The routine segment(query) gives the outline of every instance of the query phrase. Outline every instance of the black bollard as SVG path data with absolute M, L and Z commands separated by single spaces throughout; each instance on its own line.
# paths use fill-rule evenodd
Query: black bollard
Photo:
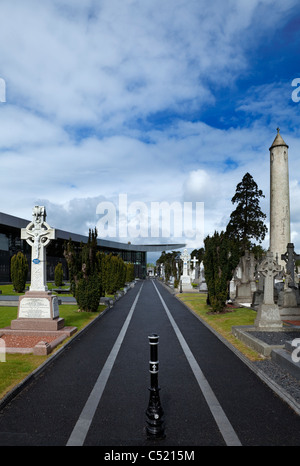
M 162 439 L 165 437 L 164 428 L 164 420 L 163 418 L 164 414 L 163 410 L 161 406 L 159 393 L 160 389 L 158 385 L 158 373 L 159 369 L 158 352 L 158 345 L 159 335 L 153 334 L 148 337 L 150 346 L 150 369 L 151 385 L 149 389 L 150 395 L 148 407 L 146 413 L 147 419 L 147 423 L 146 430 L 148 439 Z

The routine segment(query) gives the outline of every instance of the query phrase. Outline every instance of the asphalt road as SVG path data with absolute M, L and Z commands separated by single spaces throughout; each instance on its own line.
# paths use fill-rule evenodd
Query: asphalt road
M 140 282 L 89 328 L 89 330 L 78 337 L 34 380 L 21 391 L 0 413 L 0 446 L 60 446 L 71 445 L 123 447 L 153 446 L 157 448 L 237 445 L 250 446 L 300 446 L 300 418 L 225 345 L 157 281 L 148 280 Z M 154 332 L 159 335 L 159 373 L 160 397 L 165 416 L 165 439 L 153 441 L 146 438 L 145 427 L 150 385 L 148 336 Z

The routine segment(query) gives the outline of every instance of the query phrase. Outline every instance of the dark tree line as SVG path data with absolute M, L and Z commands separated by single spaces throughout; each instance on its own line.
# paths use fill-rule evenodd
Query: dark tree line
M 70 282 L 72 292 L 79 306 L 81 311 L 96 311 L 99 305 L 100 297 L 106 294 L 113 294 L 124 286 L 126 282 L 130 282 L 135 278 L 134 273 L 134 265 L 124 262 L 120 256 L 111 254 L 106 254 L 98 250 L 97 245 L 97 229 L 89 231 L 88 242 L 80 246 L 79 251 L 75 249 L 74 245 L 71 240 L 66 244 L 64 254 L 69 268 Z
M 210 303 L 214 312 L 222 312 L 225 308 L 225 306 L 228 295 L 229 284 L 233 276 L 234 271 L 237 266 L 242 255 L 248 250 L 253 251 L 257 255 L 261 254 L 262 250 L 261 246 L 254 243 L 253 239 L 261 243 L 267 232 L 267 228 L 264 223 L 266 216 L 261 210 L 259 205 L 260 199 L 264 197 L 263 192 L 259 190 L 257 185 L 250 174 L 246 173 L 241 182 L 237 185 L 235 194 L 232 199 L 232 203 L 237 205 L 235 209 L 231 214 L 229 222 L 225 231 L 220 233 L 215 232 L 213 236 L 207 236 L 204 241 L 205 251 L 203 262 L 204 263 L 205 275 Z

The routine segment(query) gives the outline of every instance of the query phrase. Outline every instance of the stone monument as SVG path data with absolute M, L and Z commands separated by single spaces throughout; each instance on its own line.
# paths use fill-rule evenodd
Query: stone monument
M 265 278 L 264 283 L 264 295 L 262 304 L 259 305 L 255 322 L 255 328 L 262 330 L 272 330 L 281 329 L 283 325 L 281 320 L 280 313 L 278 305 L 274 301 L 274 279 L 277 274 L 281 271 L 281 267 L 273 258 L 273 254 L 269 249 L 266 255 L 266 257 L 261 263 L 257 271 L 262 274 Z
M 283 266 L 285 265 L 281 255 L 285 253 L 287 245 L 290 241 L 290 206 L 289 183 L 288 154 L 288 146 L 280 135 L 279 128 L 277 128 L 277 134 L 270 149 L 270 234 L 270 250 L 273 254 L 274 259 L 278 254 L 278 263 Z
M 195 255 L 191 261 L 192 265 L 193 264 L 192 274 L 191 272 L 191 278 L 194 280 L 198 279 L 197 272 L 197 268 L 196 264 L 197 264 L 198 260 Z
M 286 270 L 284 273 L 285 280 L 284 285 L 284 289 L 279 292 L 278 299 L 278 305 L 280 308 L 280 314 L 282 319 L 289 320 L 299 320 L 300 316 L 300 309 L 298 306 L 300 300 L 298 287 L 295 282 L 295 264 L 296 260 L 300 259 L 300 255 L 296 254 L 294 250 L 294 243 L 288 243 L 286 253 L 281 255 L 281 259 L 286 263 Z
M 46 248 L 51 239 L 55 239 L 55 230 L 46 223 L 46 211 L 44 206 L 35 206 L 32 212 L 33 219 L 26 227 L 21 229 L 21 239 L 26 240 L 31 247 L 31 285 L 28 291 L 24 295 L 19 297 L 18 314 L 17 319 L 11 322 L 11 330 L 61 330 L 64 326 L 64 319 L 59 317 L 58 297 L 49 291 L 47 286 L 46 271 Z
M 192 285 L 191 284 L 191 278 L 189 274 L 188 273 L 188 264 L 190 260 L 191 257 L 186 248 L 182 254 L 181 254 L 180 258 L 183 262 L 183 272 L 180 278 L 181 283 L 182 291 L 188 291 L 193 289 Z
M 236 295 L 234 300 L 236 303 L 243 304 L 243 303 L 248 304 L 252 303 L 253 294 L 256 290 L 255 275 L 255 261 L 254 254 L 246 250 L 244 256 L 242 256 L 239 266 L 241 271 L 241 277 L 237 285 L 236 290 Z

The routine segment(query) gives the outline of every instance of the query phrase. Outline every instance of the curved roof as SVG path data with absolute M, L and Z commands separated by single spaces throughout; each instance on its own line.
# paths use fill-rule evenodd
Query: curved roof
M 102 247 L 115 250 L 140 251 L 143 252 L 155 252 L 159 251 L 168 250 L 180 249 L 186 246 L 183 244 L 174 244 L 170 243 L 166 244 L 140 244 L 123 243 L 99 238 L 97 240 L 99 247 L 103 246 Z M 30 221 L 17 217 L 0 212 L 0 225 L 3 225 L 19 229 L 26 227 Z M 63 230 L 55 229 L 56 235 L 56 239 L 68 240 L 71 238 L 72 241 L 79 242 L 87 242 L 88 238 L 87 236 L 70 232 L 65 231 Z

